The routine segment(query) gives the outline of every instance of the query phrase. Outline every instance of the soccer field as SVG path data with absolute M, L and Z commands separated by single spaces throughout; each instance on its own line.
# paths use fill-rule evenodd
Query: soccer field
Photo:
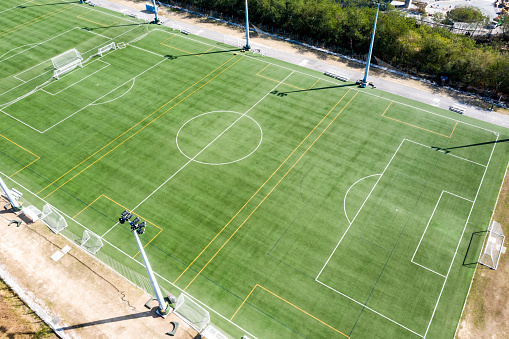
M 210 321 L 232 337 L 281 338 L 453 338 L 509 158 L 507 129 L 371 88 L 359 89 L 354 83 L 338 81 L 317 72 L 175 30 L 80 2 L 3 0 L 0 8 L 0 175 L 7 185 L 23 193 L 23 203 L 41 209 L 50 203 L 69 225 L 61 233 L 80 246 L 84 231 L 103 241 L 96 257 L 150 293 L 143 263 L 129 226 L 117 222 L 125 208 L 148 223 L 141 239 L 161 287 L 177 296 L 181 291 L 210 313 Z M 74 48 L 82 55 L 82 65 L 54 79 L 52 58 Z M 113 43 L 117 46 L 99 55 L 99 49 Z

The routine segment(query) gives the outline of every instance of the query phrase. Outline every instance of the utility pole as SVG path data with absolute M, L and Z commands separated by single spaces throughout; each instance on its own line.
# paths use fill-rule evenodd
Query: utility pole
M 245 0 L 245 10 L 246 34 L 246 44 L 244 47 L 245 50 L 249 50 L 251 48 L 249 44 L 249 29 L 248 12 L 248 0 Z
M 363 80 L 361 81 L 359 85 L 361 88 L 365 88 L 367 84 L 367 79 L 369 71 L 371 59 L 372 51 L 374 43 L 375 34 L 379 9 L 380 4 L 378 2 L 377 4 L 377 8 L 376 15 L 373 28 L 371 40 L 368 55 L 366 66 L 366 68 Z

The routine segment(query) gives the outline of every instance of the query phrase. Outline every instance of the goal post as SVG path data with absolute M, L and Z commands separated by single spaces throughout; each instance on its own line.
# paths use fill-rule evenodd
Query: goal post
M 487 232 L 487 238 L 481 255 L 479 261 L 479 263 L 492 269 L 496 270 L 498 265 L 499 259 L 503 249 L 503 245 L 505 238 L 501 227 L 499 222 L 493 220 Z
M 47 203 L 43 208 L 42 212 L 41 221 L 50 228 L 53 232 L 57 234 L 67 227 L 67 223 L 64 217 L 60 213 L 56 211 L 54 207 Z
M 83 58 L 79 52 L 75 49 L 71 49 L 51 59 L 52 63 L 54 67 L 54 73 L 53 77 L 58 80 L 60 76 L 70 71 L 71 71 L 77 67 L 83 67 L 81 62 Z
M 103 55 L 103 53 L 105 53 L 110 50 L 116 50 L 117 48 L 114 42 L 111 43 L 105 46 L 99 48 L 97 54 L 102 57 Z
M 83 236 L 81 242 L 81 247 L 89 252 L 93 254 L 95 254 L 103 247 L 103 243 L 100 237 L 92 232 L 85 230 L 84 229 Z
M 174 312 L 182 318 L 187 323 L 193 328 L 199 332 L 203 331 L 210 321 L 210 317 L 209 312 L 199 305 L 183 292 L 178 297 Z

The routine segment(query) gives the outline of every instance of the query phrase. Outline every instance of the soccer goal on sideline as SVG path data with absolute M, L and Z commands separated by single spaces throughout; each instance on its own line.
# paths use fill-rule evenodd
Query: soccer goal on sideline
M 42 211 L 41 221 L 50 228 L 53 232 L 57 234 L 67 227 L 67 223 L 64 217 L 58 212 L 49 204 L 45 204 Z
M 85 230 L 84 229 L 83 236 L 81 242 L 81 247 L 89 252 L 93 254 L 95 254 L 103 247 L 103 243 L 100 237 L 92 232 Z
M 103 53 L 105 53 L 110 50 L 116 50 L 117 48 L 114 42 L 111 43 L 105 46 L 99 48 L 97 53 L 101 58 L 103 55 Z
M 487 232 L 487 239 L 484 246 L 482 254 L 479 260 L 479 263 L 492 269 L 496 270 L 499 262 L 500 256 L 505 250 L 503 245 L 505 238 L 501 227 L 499 222 L 493 220 Z
M 199 332 L 203 331 L 210 321 L 210 317 L 209 312 L 199 305 L 188 296 L 182 293 L 178 297 L 174 312 L 182 318 L 187 323 L 193 328 Z
M 54 67 L 54 73 L 53 77 L 58 80 L 60 76 L 66 73 L 71 71 L 77 67 L 83 68 L 81 61 L 84 59 L 79 52 L 75 49 L 71 49 L 51 59 Z

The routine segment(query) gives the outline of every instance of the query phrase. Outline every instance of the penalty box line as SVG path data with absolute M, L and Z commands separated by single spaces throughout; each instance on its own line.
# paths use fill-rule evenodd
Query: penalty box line
M 43 191 L 52 185 L 72 171 L 120 138 L 150 117 L 162 109 L 170 103 L 198 84 L 212 74 L 236 57 L 232 57 L 189 87 L 141 120 L 132 126 L 114 139 L 72 168 L 38 192 L 39 193 Z M 112 149 L 89 165 L 50 193 L 46 197 L 52 194 L 90 167 L 99 161 L 105 156 L 120 146 L 141 131 L 150 125 L 190 96 L 221 74 L 233 65 L 232 64 L 199 87 L 179 101 L 168 109 L 164 111 L 159 115 L 125 140 L 120 143 Z M 234 64 L 240 60 L 243 58 L 239 58 Z
M 462 231 L 460 238 L 456 247 L 454 255 L 448 270 L 443 284 L 436 303 L 430 320 L 423 338 L 427 336 L 430 327 L 434 317 L 444 289 L 448 279 L 451 270 L 462 240 L 473 210 L 483 183 L 485 177 L 495 149 L 499 137 L 498 133 L 496 136 L 496 140 L 493 146 L 488 162 L 486 166 L 480 183 L 474 199 L 468 216 Z

